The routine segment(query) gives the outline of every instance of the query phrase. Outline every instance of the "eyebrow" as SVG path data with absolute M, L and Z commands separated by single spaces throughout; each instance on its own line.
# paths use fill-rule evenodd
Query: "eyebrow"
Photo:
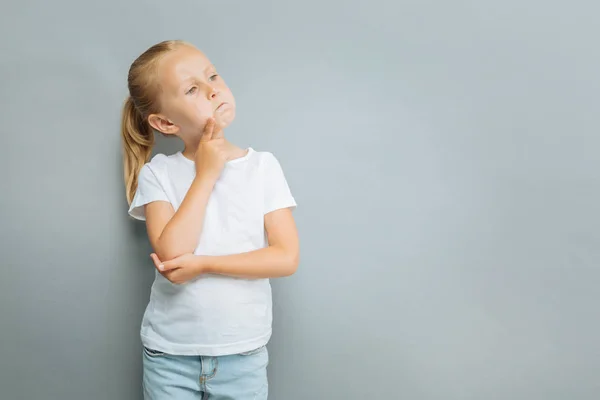
M 188 84 L 192 81 L 195 81 L 196 79 L 195 77 L 191 76 L 184 80 L 180 86 L 180 89 L 182 89 Z M 205 68 L 203 72 L 206 73 L 210 70 L 215 70 L 216 72 L 216 68 L 212 63 Z

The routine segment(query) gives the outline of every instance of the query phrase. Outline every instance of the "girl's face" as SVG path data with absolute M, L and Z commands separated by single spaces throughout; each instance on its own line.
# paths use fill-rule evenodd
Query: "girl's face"
M 160 61 L 158 67 L 159 97 L 160 113 L 150 115 L 147 120 L 156 129 L 166 134 L 174 134 L 182 138 L 186 144 L 196 143 L 200 138 L 208 118 L 214 117 L 218 128 L 223 129 L 230 125 L 235 117 L 235 98 L 208 58 L 200 50 L 188 45 L 183 45 L 166 54 Z

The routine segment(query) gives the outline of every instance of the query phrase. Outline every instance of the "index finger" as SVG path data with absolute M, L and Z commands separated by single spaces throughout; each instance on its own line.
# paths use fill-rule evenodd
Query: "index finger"
M 202 136 L 202 140 L 211 140 L 213 137 L 214 132 L 215 122 L 214 118 L 209 118 L 204 128 L 204 130 Z
M 161 271 L 165 270 L 164 269 L 164 265 L 163 264 L 155 253 L 152 253 L 150 256 L 154 263 L 156 268 Z
M 151 253 L 151 257 L 157 269 L 162 273 L 179 268 L 178 264 L 175 262 L 171 261 L 161 262 L 161 261 L 155 253 Z

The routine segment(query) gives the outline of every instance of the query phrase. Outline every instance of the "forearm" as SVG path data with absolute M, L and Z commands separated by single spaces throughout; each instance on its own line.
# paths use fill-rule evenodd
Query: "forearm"
M 237 254 L 221 256 L 201 256 L 199 260 L 202 265 L 201 269 L 203 273 L 211 273 L 243 278 L 249 278 L 253 279 L 282 277 L 292 275 L 297 269 L 299 258 L 297 252 L 279 247 L 274 246 L 270 246 L 258 250 Z
M 180 206 L 173 216 L 166 225 L 158 239 L 155 250 L 161 259 L 169 260 L 187 253 L 193 253 L 198 244 L 201 233 L 208 202 L 214 186 L 214 180 L 195 178 Z

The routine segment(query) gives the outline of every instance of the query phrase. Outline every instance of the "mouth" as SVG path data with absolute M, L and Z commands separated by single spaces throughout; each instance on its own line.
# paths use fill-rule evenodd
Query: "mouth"
M 230 104 L 226 102 L 222 102 L 216 109 L 216 111 L 220 111 L 221 110 L 229 105 Z

